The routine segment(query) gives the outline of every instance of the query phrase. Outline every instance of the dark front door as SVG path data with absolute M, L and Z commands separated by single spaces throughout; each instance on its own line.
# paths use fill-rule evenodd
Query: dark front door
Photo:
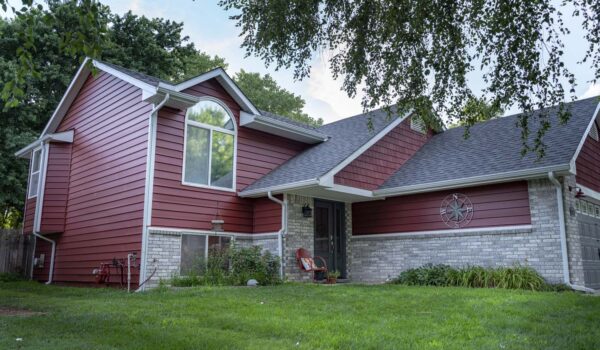
M 320 200 L 315 200 L 315 209 L 314 220 L 315 224 L 314 245 L 314 255 L 323 257 L 326 260 L 329 271 L 336 270 L 340 272 L 342 278 L 346 278 L 346 243 L 345 226 L 344 203 Z

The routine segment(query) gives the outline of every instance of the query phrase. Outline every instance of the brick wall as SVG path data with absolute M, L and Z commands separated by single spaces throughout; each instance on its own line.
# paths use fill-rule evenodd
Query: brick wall
M 531 211 L 531 229 L 496 231 L 485 230 L 468 232 L 459 231 L 436 234 L 415 234 L 381 238 L 377 237 L 353 236 L 350 244 L 352 279 L 356 281 L 375 282 L 382 282 L 389 278 L 394 278 L 403 270 L 424 265 L 428 263 L 440 264 L 441 263 L 456 266 L 476 265 L 489 266 L 506 266 L 518 263 L 535 267 L 549 282 L 558 283 L 562 281 L 562 270 L 559 229 L 555 188 L 546 179 L 529 181 L 528 188 Z
M 155 269 L 157 270 L 146 284 L 146 288 L 155 288 L 161 280 L 168 281 L 175 275 L 179 274 L 181 258 L 181 235 L 175 234 L 150 233 L 148 237 L 148 251 L 146 257 L 146 276 L 150 277 Z
M 286 235 L 284 237 L 284 258 L 283 262 L 285 278 L 290 281 L 311 281 L 312 274 L 301 271 L 298 267 L 295 258 L 295 253 L 297 249 L 304 248 L 311 252 L 314 252 L 314 217 L 307 218 L 303 217 L 302 211 L 302 207 L 307 204 L 314 209 L 314 202 L 313 198 L 290 194 L 286 196 L 288 203 L 288 227 Z
M 569 271 L 571 282 L 576 285 L 584 286 L 584 273 L 581 238 L 579 231 L 579 227 L 578 214 L 575 209 L 575 190 L 569 192 L 569 187 L 574 189 L 576 186 L 576 180 L 575 176 L 568 176 L 563 179 L 563 192 L 565 216 L 565 223 L 567 239 L 567 247 L 569 259 Z

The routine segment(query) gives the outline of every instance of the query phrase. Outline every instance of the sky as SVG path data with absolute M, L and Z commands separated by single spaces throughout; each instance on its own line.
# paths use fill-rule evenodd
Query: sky
M 310 77 L 298 82 L 293 79 L 293 71 L 284 69 L 277 71 L 274 66 L 268 67 L 257 57 L 245 57 L 245 50 L 240 47 L 242 42 L 241 31 L 229 17 L 233 12 L 227 12 L 217 5 L 218 0 L 175 0 L 169 1 L 161 0 L 104 0 L 103 3 L 109 6 L 114 13 L 122 14 L 129 10 L 135 14 L 150 17 L 160 17 L 184 23 L 184 32 L 199 49 L 209 54 L 223 57 L 229 65 L 227 70 L 230 76 L 241 69 L 254 72 L 268 73 L 284 88 L 302 97 L 306 102 L 304 111 L 312 117 L 321 118 L 327 123 L 364 112 L 362 111 L 360 95 L 352 100 L 341 89 L 342 79 L 334 80 L 327 64 L 327 59 L 317 54 L 313 59 Z M 565 62 L 575 75 L 578 83 L 575 94 L 580 98 L 600 95 L 600 85 L 593 85 L 588 82 L 593 75 L 590 66 L 578 65 L 587 47 L 587 43 L 583 38 L 584 33 L 579 22 L 567 20 L 567 25 L 571 31 L 570 37 L 565 38 Z M 480 90 L 484 85 L 481 74 L 474 72 L 469 75 L 471 87 L 476 91 Z M 505 114 L 514 114 L 518 110 L 508 110 Z

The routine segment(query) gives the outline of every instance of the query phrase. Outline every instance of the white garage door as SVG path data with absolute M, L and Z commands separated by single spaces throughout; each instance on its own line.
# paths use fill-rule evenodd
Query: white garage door
M 581 236 L 582 254 L 584 273 L 584 281 L 586 286 L 596 289 L 600 289 L 600 205 L 595 204 L 585 200 L 580 200 L 577 206 L 578 211 L 579 231 Z

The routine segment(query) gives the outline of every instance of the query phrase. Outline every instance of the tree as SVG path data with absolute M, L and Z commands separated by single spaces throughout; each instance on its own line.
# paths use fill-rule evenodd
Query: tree
M 310 125 L 317 126 L 322 125 L 323 121 L 321 118 L 315 119 L 303 112 L 305 101 L 299 96 L 280 87 L 272 78 L 268 73 L 262 76 L 258 73 L 247 72 L 242 69 L 233 78 L 239 87 L 258 108 L 264 110 Z
M 47 9 L 27 5 L 12 19 L 0 19 L 0 86 L 9 93 L 0 100 L 0 199 L 1 226 L 20 224 L 27 183 L 28 162 L 14 158 L 14 153 L 37 138 L 60 100 L 87 51 L 63 47 L 74 41 L 64 37 L 66 33 L 84 33 L 83 37 L 99 35 L 92 41 L 99 46 L 94 57 L 167 80 L 180 81 L 200 74 L 217 67 L 227 68 L 227 64 L 223 58 L 209 55 L 196 49 L 187 36 L 182 35 L 183 24 L 159 18 L 151 19 L 134 15 L 130 12 L 122 16 L 112 14 L 109 8 L 95 2 L 94 21 L 81 21 L 81 12 L 92 2 L 49 0 Z M 263 96 L 254 102 L 259 109 L 277 108 L 273 112 L 301 121 L 312 122 L 302 111 L 304 100 L 280 87 L 268 76 L 261 77 L 255 73 L 240 72 L 237 76 L 245 92 L 252 96 Z M 34 54 L 27 56 L 26 66 L 35 67 L 34 75 L 29 70 L 17 79 L 24 62 L 18 51 L 27 46 Z M 256 93 L 252 84 L 257 84 Z M 0 5 L 6 3 L 0 0 Z
M 450 128 L 462 126 L 471 126 L 477 123 L 494 119 L 502 116 L 503 112 L 499 106 L 491 104 L 484 98 L 472 97 L 467 101 L 461 114 L 464 118 L 448 125 Z M 468 127 L 466 131 L 468 134 Z
M 128 14 L 123 16 L 113 15 L 108 7 L 99 5 L 93 23 L 100 28 L 88 28 L 89 23 L 80 21 L 80 3 L 50 0 L 46 10 L 34 7 L 9 20 L 0 18 L 0 86 L 7 87 L 14 79 L 23 62 L 17 53 L 21 47 L 29 46 L 36 51 L 28 63 L 35 68 L 35 74 L 23 75 L 23 84 L 18 84 L 20 91 L 0 101 L 0 199 L 0 213 L 5 214 L 6 222 L 12 224 L 21 222 L 20 217 L 24 203 L 27 182 L 28 162 L 14 158 L 14 152 L 31 142 L 39 135 L 61 98 L 83 58 L 83 52 L 71 52 L 62 47 L 65 42 L 61 37 L 66 32 L 82 32 L 105 33 L 96 41 L 101 47 L 96 57 L 166 79 L 181 79 L 202 73 L 218 66 L 226 66 L 224 59 L 216 56 L 212 57 L 197 50 L 187 37 L 181 35 L 182 24 L 162 19 L 149 19 Z
M 312 58 L 319 49 L 331 51 L 330 63 L 334 77 L 343 77 L 343 88 L 350 97 L 356 97 L 358 87 L 364 85 L 364 108 L 373 108 L 380 105 L 396 105 L 401 109 L 416 108 L 417 112 L 425 113 L 428 108 L 454 119 L 465 119 L 461 114 L 469 97 L 473 95 L 468 80 L 468 74 L 480 69 L 486 84 L 484 94 L 490 97 L 491 103 L 505 109 L 514 105 L 525 112 L 521 119 L 524 151 L 536 151 L 540 157 L 544 155 L 543 136 L 550 126 L 544 114 L 539 120 L 539 128 L 532 141 L 528 141 L 530 115 L 533 110 L 552 105 L 561 105 L 566 98 L 574 99 L 575 78 L 563 61 L 563 36 L 567 33 L 562 12 L 566 10 L 582 20 L 589 46 L 582 59 L 593 64 L 595 80 L 600 77 L 600 2 L 596 0 L 565 0 L 556 7 L 551 1 L 469 0 L 443 1 L 314 0 L 266 1 L 220 0 L 223 9 L 238 11 L 231 18 L 236 21 L 244 38 L 243 45 L 249 55 L 257 55 L 268 64 L 294 69 L 295 77 L 300 79 L 309 75 Z M 561 121 L 566 121 L 569 115 L 568 110 L 561 108 Z

